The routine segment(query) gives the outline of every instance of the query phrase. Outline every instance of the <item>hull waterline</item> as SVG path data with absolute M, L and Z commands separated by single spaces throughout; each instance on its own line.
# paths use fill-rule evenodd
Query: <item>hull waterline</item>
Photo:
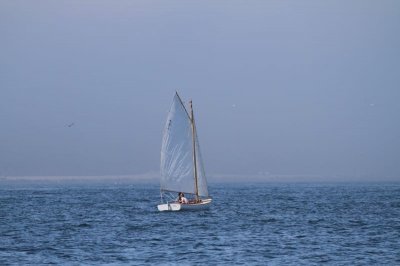
M 157 206 L 159 211 L 171 211 L 190 210 L 203 210 L 208 208 L 209 207 L 212 200 L 210 197 L 209 199 L 205 199 L 200 202 L 201 203 L 186 204 L 174 203 L 170 203 L 160 204 Z

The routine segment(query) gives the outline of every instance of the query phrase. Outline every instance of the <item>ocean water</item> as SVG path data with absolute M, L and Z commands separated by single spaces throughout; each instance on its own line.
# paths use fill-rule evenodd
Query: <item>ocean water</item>
M 259 265 L 400 265 L 400 184 L 211 184 L 210 189 L 214 201 L 210 209 L 204 211 L 158 212 L 156 206 L 159 201 L 159 191 L 157 185 L 104 185 L 45 185 L 33 187 L 0 187 L 0 265 L 33 265 L 54 264 L 61 265 L 140 265 L 144 264 L 165 265 L 227 265 L 234 264 Z

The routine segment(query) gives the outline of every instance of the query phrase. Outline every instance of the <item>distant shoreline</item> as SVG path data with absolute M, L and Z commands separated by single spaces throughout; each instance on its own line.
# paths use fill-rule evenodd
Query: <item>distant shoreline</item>
M 373 183 L 400 183 L 400 181 L 393 178 L 384 178 L 335 176 L 300 175 L 242 175 L 216 174 L 207 177 L 209 183 L 291 183 Z M 148 174 L 130 175 L 118 175 L 96 176 L 6 176 L 0 177 L 0 184 L 41 183 L 107 183 L 124 184 L 147 183 L 153 184 L 159 182 L 159 173 L 146 173 Z
M 133 175 L 113 176 L 108 176 L 14 176 L 0 177 L 0 184 L 4 183 L 9 184 L 38 184 L 42 183 L 57 184 L 65 184 L 94 183 L 112 183 L 119 184 L 142 183 L 155 183 L 159 181 L 158 177 L 152 176 Z

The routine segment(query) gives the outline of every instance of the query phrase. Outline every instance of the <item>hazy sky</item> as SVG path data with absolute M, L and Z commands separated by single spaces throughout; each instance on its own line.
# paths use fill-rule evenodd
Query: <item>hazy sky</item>
M 356 176 L 367 178 L 400 180 L 400 1 L 336 1 L 227 1 L 30 1 L 0 0 L 0 175 L 113 175 L 136 174 L 158 171 L 162 131 L 175 90 L 179 91 L 184 100 L 193 99 L 201 145 L 207 173 L 246 175 L 264 172 L 274 174 L 338 176 Z

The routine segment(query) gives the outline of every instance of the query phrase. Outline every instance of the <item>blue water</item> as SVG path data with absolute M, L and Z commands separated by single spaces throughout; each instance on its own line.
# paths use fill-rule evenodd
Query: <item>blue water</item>
M 212 265 L 235 264 L 258 265 L 315 265 L 319 264 L 336 265 L 400 265 L 400 184 L 339 185 L 293 184 L 212 184 L 210 190 L 214 199 L 212 207 L 207 211 L 158 212 L 156 206 L 159 200 L 157 185 L 99 186 L 59 186 L 53 185 L 30 188 L 0 187 L 0 265 L 49 264 L 95 265 L 104 264 L 122 265 L 157 264 Z

